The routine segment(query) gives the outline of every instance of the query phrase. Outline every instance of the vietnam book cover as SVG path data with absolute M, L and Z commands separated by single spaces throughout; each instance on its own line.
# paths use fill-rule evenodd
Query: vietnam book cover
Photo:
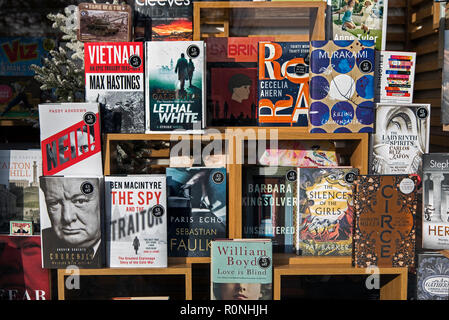
M 271 240 L 267 239 L 234 239 L 232 240 L 217 240 L 212 242 L 211 259 L 211 300 L 272 300 L 272 273 L 273 265 Z
M 43 269 L 41 265 L 41 240 L 39 235 L 22 237 L 16 236 L 0 235 L 0 300 L 51 300 L 50 283 L 50 275 L 49 270 Z
M 375 50 L 385 50 L 387 30 L 387 18 L 388 0 L 343 0 L 332 0 L 332 20 L 333 40 L 368 40 L 375 41 Z
M 98 177 L 85 177 L 41 176 L 39 194 L 41 229 L 42 267 L 49 269 L 63 269 L 70 266 L 75 266 L 79 268 L 100 268 L 104 266 L 104 246 L 103 231 L 104 227 L 103 206 L 103 198 L 104 194 L 102 183 Z
M 355 222 L 353 239 L 354 243 L 353 264 L 357 267 L 377 266 L 382 267 L 414 267 L 415 263 L 416 220 L 417 202 L 417 193 L 418 175 L 358 175 L 354 183 L 353 197 L 354 201 Z
M 258 75 L 258 125 L 263 126 L 298 126 L 307 127 L 309 123 L 308 115 L 309 107 L 309 42 L 259 42 Z
M 245 238 L 269 238 L 272 240 L 273 252 L 294 253 L 294 241 L 295 227 L 294 222 L 297 209 L 297 172 L 295 167 L 275 167 L 243 166 L 242 171 L 243 180 L 242 189 L 242 236 Z
M 51 103 L 39 105 L 39 113 L 40 135 L 42 159 L 43 175 L 47 176 L 56 175 L 86 175 L 101 176 L 103 173 L 101 147 L 101 132 L 99 110 L 98 103 Z
M 105 176 L 105 209 L 106 243 L 106 265 L 109 267 L 134 268 L 167 267 L 167 215 L 166 180 L 165 175 L 154 175 Z
M 166 168 L 167 185 L 168 219 L 168 256 L 173 257 L 210 257 L 210 251 L 211 241 L 215 239 L 226 238 L 227 217 L 226 215 L 227 187 L 226 168 L 206 168 L 199 167 L 195 168 Z
M 353 196 L 353 183 L 360 170 L 354 168 L 298 168 L 299 185 L 298 190 L 298 214 L 295 223 L 295 245 L 297 253 L 306 256 L 352 256 L 352 239 L 354 219 Z
M 374 78 L 375 54 L 373 41 L 311 41 L 311 68 L 310 91 L 311 104 L 309 112 L 310 120 L 309 132 L 314 133 L 326 133 L 373 132 L 374 114 Z
M 417 174 L 421 173 L 422 165 L 422 155 L 428 151 L 429 147 L 430 123 L 430 104 L 425 104 L 379 103 L 376 108 L 375 132 L 372 136 L 372 149 L 370 165 L 370 172 L 373 174 Z
M 86 102 L 100 103 L 101 127 L 103 133 L 145 133 L 145 128 L 144 75 L 144 69 L 143 62 L 144 58 L 143 49 L 143 43 L 139 42 L 118 42 L 114 43 L 102 42 L 90 42 L 84 44 L 85 86 Z
M 418 254 L 417 271 L 417 289 L 416 296 L 417 300 L 449 300 L 449 258 L 442 254 L 437 252 L 423 252 Z
M 201 132 L 205 126 L 205 66 L 204 62 L 205 54 L 204 41 L 173 41 L 169 42 L 163 41 L 145 42 L 146 68 L 145 78 L 146 112 L 146 133 L 182 131 L 195 132 Z
M 32 222 L 34 234 L 40 234 L 39 195 L 39 178 L 42 174 L 41 150 L 37 149 L 30 149 L 28 150 L 0 150 L 0 191 L 2 195 L 0 198 L 0 234 L 8 234 L 10 227 L 10 221 L 16 220 Z

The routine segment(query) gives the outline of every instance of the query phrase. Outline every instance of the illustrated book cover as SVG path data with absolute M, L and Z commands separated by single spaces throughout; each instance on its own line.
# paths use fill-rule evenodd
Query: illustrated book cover
M 423 252 L 418 254 L 417 271 L 417 289 L 416 296 L 417 300 L 449 300 L 449 258 L 442 254 L 437 252 Z

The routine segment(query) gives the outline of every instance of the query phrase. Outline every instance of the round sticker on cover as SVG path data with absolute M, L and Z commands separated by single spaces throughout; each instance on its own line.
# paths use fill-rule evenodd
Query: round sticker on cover
M 133 68 L 137 68 L 141 66 L 142 62 L 142 59 L 137 55 L 132 55 L 129 59 L 129 63 Z
M 90 194 L 94 191 L 94 187 L 93 187 L 92 183 L 88 182 L 83 182 L 81 185 L 80 189 L 83 194 L 86 195 Z
M 221 184 L 224 180 L 225 178 L 223 173 L 221 172 L 215 172 L 212 177 L 213 182 L 217 184 Z
M 365 60 L 360 63 L 359 68 L 362 72 L 367 73 L 371 71 L 372 69 L 372 65 L 370 61 L 369 60 Z
M 161 205 L 156 205 L 151 208 L 151 213 L 154 214 L 152 215 L 156 217 L 160 217 L 164 214 L 164 210 L 165 211 L 163 206 Z
M 301 76 L 305 74 L 306 72 L 306 66 L 303 64 L 298 64 L 294 67 L 294 71 L 296 75 Z
M 96 122 L 96 117 L 95 113 L 91 112 L 87 112 L 86 114 L 85 112 L 83 119 L 85 124 L 90 126 L 95 124 Z
M 296 181 L 297 179 L 297 174 L 295 170 L 290 170 L 286 173 L 286 177 L 287 181 L 292 182 Z
M 347 183 L 352 184 L 354 182 L 356 175 L 355 173 L 351 172 L 347 173 L 344 177 L 344 178 Z
M 196 45 L 190 45 L 187 49 L 187 55 L 191 58 L 197 58 L 200 54 L 200 50 L 198 46 Z
M 258 259 L 258 264 L 261 268 L 266 269 L 270 267 L 271 263 L 271 262 L 270 258 L 266 256 L 263 256 Z
M 428 112 L 426 108 L 425 108 L 422 107 L 417 109 L 416 114 L 419 119 L 423 119 L 427 118 L 428 114 Z
M 400 182 L 399 187 L 400 191 L 405 194 L 410 194 L 415 188 L 415 184 L 413 180 L 409 178 L 405 178 Z

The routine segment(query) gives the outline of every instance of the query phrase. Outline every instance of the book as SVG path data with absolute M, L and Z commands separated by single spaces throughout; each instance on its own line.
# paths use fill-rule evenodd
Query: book
M 296 252 L 304 256 L 352 256 L 352 239 L 354 220 L 353 183 L 359 172 L 357 168 L 304 168 L 298 168 L 298 213 L 295 220 L 295 244 Z
M 106 263 L 107 267 L 136 268 L 167 267 L 167 214 L 166 179 L 164 175 L 129 175 L 127 176 L 105 176 L 105 214 L 106 236 Z
M 417 270 L 417 283 L 416 296 L 417 300 L 447 300 L 449 297 L 449 258 L 438 252 L 422 252 L 418 253 Z
M 40 230 L 39 197 L 39 178 L 42 174 L 41 150 L 37 149 L 29 149 L 27 150 L 0 150 L 0 188 L 2 196 L 0 198 L 0 234 L 10 234 L 10 222 L 16 220 L 32 222 L 34 234 L 39 234 Z
M 441 94 L 441 124 L 445 125 L 449 124 L 449 30 L 444 30 L 443 41 L 444 45 L 443 52 L 442 79 Z
M 416 227 L 415 223 L 417 206 L 418 175 L 358 175 L 354 183 L 353 197 L 354 203 L 355 221 L 353 239 L 354 243 L 353 264 L 357 267 L 377 266 L 382 267 L 414 267 L 415 251 Z
M 51 300 L 50 283 L 50 272 L 41 267 L 41 240 L 39 235 L 21 237 L 4 235 L 0 235 L 0 300 Z
M 101 150 L 101 131 L 98 103 L 48 103 L 39 105 L 40 140 L 41 144 L 43 175 L 47 176 L 56 175 L 89 175 L 100 176 L 103 174 Z
M 261 126 L 300 126 L 307 127 L 309 122 L 308 118 L 309 96 L 309 42 L 259 42 L 258 75 L 258 124 Z
M 310 120 L 309 132 L 314 133 L 321 133 L 332 132 L 336 133 L 365 132 L 372 133 L 374 120 L 374 76 L 375 58 L 374 41 L 362 40 L 336 41 L 330 40 L 328 41 L 311 41 L 310 72 L 310 108 L 309 112 Z
M 166 168 L 167 181 L 168 223 L 168 256 L 173 257 L 210 257 L 210 246 L 213 239 L 226 238 L 226 228 L 227 224 L 226 213 L 227 187 L 226 168 L 209 168 L 196 167 L 192 168 Z
M 205 48 L 203 41 L 152 41 L 145 43 L 146 72 L 145 73 L 146 133 L 169 132 L 202 132 L 205 126 L 205 66 L 204 62 Z
M 272 254 L 272 247 L 270 239 L 225 239 L 212 241 L 211 254 L 211 300 L 272 300 L 272 271 L 273 267 Z
M 381 0 L 349 1 L 342 1 L 332 0 L 332 20 L 333 40 L 366 40 L 375 41 L 375 50 L 385 50 L 387 32 L 388 0 Z
M 10 221 L 10 231 L 9 235 L 14 236 L 31 236 L 33 233 L 33 223 L 29 221 Z
M 378 103 L 376 109 L 375 133 L 372 136 L 372 148 L 370 166 L 370 172 L 373 174 L 417 174 L 421 172 L 422 166 L 422 155 L 428 151 L 429 147 L 430 123 L 430 104 L 425 104 Z
M 101 177 L 88 177 L 40 176 L 40 183 L 39 199 L 40 209 L 42 260 L 42 267 L 50 269 L 62 269 L 72 266 L 80 268 L 100 268 L 104 266 L 104 245 L 103 232 L 104 228 L 103 205 L 104 192 Z
M 294 235 L 295 231 L 294 218 L 297 208 L 297 172 L 295 167 L 276 167 L 242 166 L 242 173 L 243 178 L 242 191 L 242 234 L 243 238 L 271 238 L 274 253 L 294 253 Z
M 90 102 L 99 103 L 100 107 L 101 128 L 103 133 L 145 133 L 145 128 L 144 75 L 144 70 L 143 61 L 144 57 L 143 48 L 143 43 L 139 42 L 118 42 L 114 43 L 104 42 L 88 42 L 84 43 L 85 87 L 85 92 L 86 102 Z

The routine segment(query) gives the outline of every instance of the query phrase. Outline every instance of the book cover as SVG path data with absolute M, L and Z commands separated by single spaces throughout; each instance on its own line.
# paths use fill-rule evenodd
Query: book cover
M 19 220 L 27 221 L 32 223 L 35 235 L 40 233 L 39 194 L 39 178 L 42 174 L 41 150 L 37 149 L 30 149 L 28 150 L 0 150 L 0 190 L 2 196 L 0 198 L 0 233 L 5 234 L 9 234 L 10 228 L 10 221 Z
M 10 231 L 9 235 L 14 236 L 31 236 L 33 233 L 33 223 L 28 221 L 10 221 Z
M 23 237 L 0 235 L 0 300 L 51 300 L 50 285 L 50 275 L 49 270 L 41 268 L 41 241 L 40 236 L 29 236 Z
M 354 201 L 355 222 L 353 239 L 354 243 L 353 264 L 357 267 L 377 266 L 382 267 L 414 267 L 416 230 L 415 224 L 417 205 L 417 193 L 418 175 L 358 175 L 354 183 L 353 197 Z
M 70 266 L 75 266 L 79 268 L 100 268 L 104 266 L 104 247 L 103 232 L 104 228 L 103 205 L 103 199 L 104 193 L 101 178 L 95 177 L 40 176 L 40 202 L 41 238 L 42 256 L 42 267 L 50 269 L 63 269 Z
M 441 98 L 441 123 L 445 125 L 449 123 L 449 30 L 444 30 L 444 39 L 443 44 L 444 42 L 443 55 L 442 75 Z
M 294 234 L 295 232 L 294 217 L 297 211 L 297 172 L 295 167 L 271 167 L 243 166 L 242 171 L 243 180 L 242 189 L 242 234 L 243 238 L 271 238 L 274 252 L 294 253 Z
M 311 41 L 311 53 L 310 62 L 311 66 L 310 93 L 311 103 L 309 112 L 310 122 L 309 131 L 313 133 L 321 133 L 332 132 L 336 133 L 355 132 L 373 132 L 374 114 L 374 78 L 375 54 L 373 41 L 361 41 L 357 40 L 345 41 Z
M 376 108 L 375 132 L 372 136 L 372 158 L 370 162 L 370 170 L 372 174 L 420 174 L 422 166 L 422 155 L 428 151 L 429 147 L 430 123 L 430 104 L 424 104 L 379 103 Z
M 198 167 L 194 168 L 166 168 L 167 185 L 168 219 L 168 256 L 173 257 L 210 257 L 210 251 L 211 241 L 215 239 L 226 238 L 227 217 L 226 217 L 227 183 L 225 168 L 205 168 Z
M 441 253 L 435 252 L 423 252 L 418 254 L 417 277 L 417 290 L 416 295 L 417 300 L 449 300 L 449 259 Z
M 426 249 L 449 249 L 449 216 L 448 211 L 449 207 L 449 154 L 445 153 L 427 153 L 422 156 L 423 165 L 422 172 L 422 191 L 423 195 L 422 224 L 422 247 Z
M 272 247 L 271 240 L 267 239 L 234 239 L 232 240 L 217 240 L 212 242 L 211 255 L 211 300 L 272 300 L 272 270 L 273 266 L 272 255 Z
M 38 104 L 48 97 L 45 92 L 40 90 L 40 83 L 31 76 L 6 76 L 4 77 L 0 76 L 0 119 L 18 119 L 30 123 L 36 123 L 38 120 Z
M 354 168 L 298 168 L 299 185 L 298 189 L 298 212 L 295 223 L 295 245 L 297 253 L 306 256 L 352 256 L 352 239 L 354 220 L 353 183 L 360 170 Z
M 191 132 L 200 131 L 205 127 L 205 66 L 204 62 L 205 48 L 203 41 L 154 41 L 145 43 L 146 74 L 145 72 L 146 133 L 162 132 L 166 133 L 176 130 L 180 132 L 185 131 Z
M 387 30 L 387 18 L 388 0 L 360 0 L 362 1 L 350 0 L 344 1 L 332 0 L 332 20 L 333 40 L 368 40 L 375 41 L 375 50 L 385 50 Z
M 84 43 L 85 87 L 86 102 L 100 103 L 101 127 L 103 133 L 145 133 L 145 128 L 144 75 L 144 70 L 143 61 L 144 57 L 143 48 L 143 43 L 139 42 L 118 42 L 114 43 L 102 42 L 90 42 Z
M 258 124 L 261 126 L 298 126 L 307 127 L 309 122 L 308 118 L 309 102 L 309 42 L 259 42 L 258 75 Z
M 107 267 L 134 268 L 167 267 L 167 213 L 166 180 L 165 175 L 130 175 L 128 176 L 105 176 L 105 215 L 106 237 L 106 263 Z
M 41 146 L 43 175 L 47 176 L 56 175 L 87 175 L 100 176 L 103 174 L 101 149 L 101 131 L 98 103 L 53 103 L 49 104 L 39 104 L 39 111 L 40 136 Z

